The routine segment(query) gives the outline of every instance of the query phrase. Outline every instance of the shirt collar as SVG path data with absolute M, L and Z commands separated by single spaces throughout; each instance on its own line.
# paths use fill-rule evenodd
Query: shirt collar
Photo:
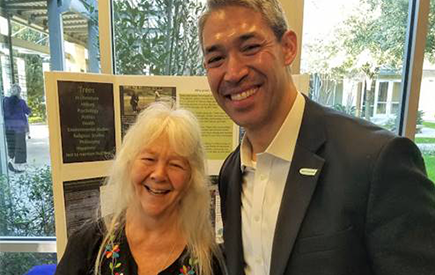
M 292 159 L 302 120 L 305 104 L 305 98 L 298 92 L 294 103 L 291 109 L 276 135 L 264 153 L 266 153 L 290 162 Z M 242 140 L 240 152 L 241 158 L 241 168 L 243 172 L 246 167 L 250 167 L 255 168 L 255 165 L 252 161 L 251 155 L 252 153 L 252 147 L 246 135 L 245 134 Z

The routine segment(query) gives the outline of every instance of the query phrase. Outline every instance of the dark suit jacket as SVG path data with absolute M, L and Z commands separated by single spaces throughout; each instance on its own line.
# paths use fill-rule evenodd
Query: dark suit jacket
M 280 208 L 273 243 L 270 274 L 313 275 L 401 275 L 435 275 L 435 186 L 427 177 L 423 159 L 416 145 L 407 138 L 399 137 L 368 122 L 344 115 L 307 99 L 301 127 Z M 239 147 L 227 159 L 221 169 L 219 181 L 224 229 L 224 239 L 227 262 L 230 275 L 243 275 L 244 264 L 241 229 L 241 191 L 242 177 Z M 301 168 L 318 168 L 316 176 L 304 176 L 299 172 Z

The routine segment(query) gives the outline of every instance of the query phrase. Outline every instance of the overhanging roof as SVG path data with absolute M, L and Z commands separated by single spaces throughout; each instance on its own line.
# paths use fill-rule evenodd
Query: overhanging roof
M 9 14 L 13 21 L 39 30 L 48 33 L 48 17 L 47 0 L 3 0 L 3 4 L 2 7 L 4 11 Z M 64 35 L 66 40 L 72 42 L 82 45 L 86 47 L 88 38 L 88 19 L 78 12 L 67 11 L 62 14 Z M 80 0 L 72 0 L 76 2 Z

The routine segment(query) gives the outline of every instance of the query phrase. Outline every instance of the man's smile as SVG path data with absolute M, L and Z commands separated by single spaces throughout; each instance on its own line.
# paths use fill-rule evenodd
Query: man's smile
M 258 87 L 257 87 L 247 90 L 240 93 L 232 94 L 228 96 L 232 101 L 240 101 L 249 97 L 257 93 L 258 89 Z

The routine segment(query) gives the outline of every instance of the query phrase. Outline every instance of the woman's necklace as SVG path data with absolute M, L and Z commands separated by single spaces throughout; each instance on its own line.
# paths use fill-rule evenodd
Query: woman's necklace
M 173 243 L 168 255 L 163 255 L 159 258 L 155 260 L 157 264 L 151 265 L 158 268 L 150 268 L 150 267 L 140 270 L 138 275 L 156 275 L 165 270 L 170 263 L 170 260 L 173 255 L 175 250 L 177 246 L 177 242 L 173 242 Z
M 163 263 L 159 269 L 159 272 L 163 271 L 166 268 L 171 257 L 174 252 L 176 246 L 176 242 L 173 242 L 172 248 L 171 248 L 170 252 Z

